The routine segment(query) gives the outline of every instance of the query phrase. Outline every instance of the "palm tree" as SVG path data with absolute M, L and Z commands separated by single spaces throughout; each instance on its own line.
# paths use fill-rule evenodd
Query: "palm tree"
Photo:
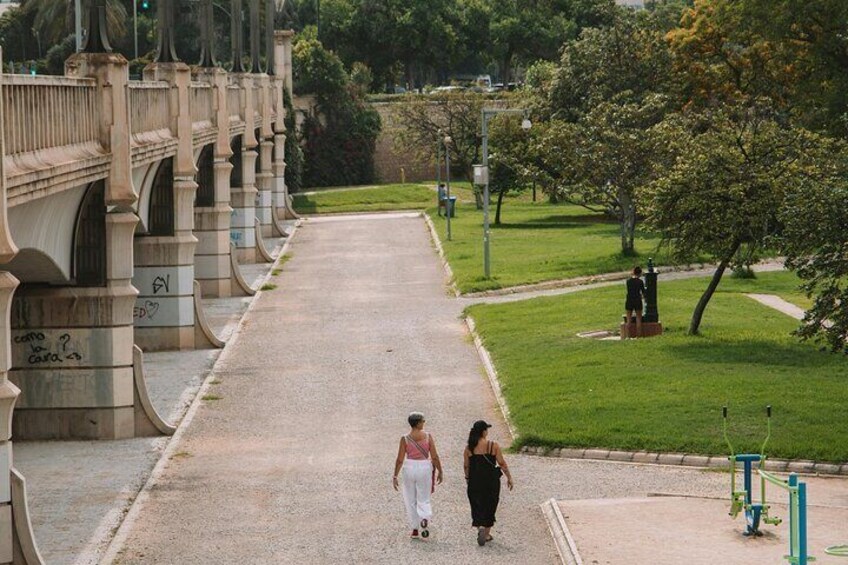
M 57 43 L 73 31 L 74 23 L 74 0 L 28 0 L 27 4 L 30 8 L 35 10 L 34 27 L 45 41 L 51 44 Z M 119 0 L 106 0 L 106 10 L 107 26 L 110 38 L 122 37 L 126 31 L 127 12 Z

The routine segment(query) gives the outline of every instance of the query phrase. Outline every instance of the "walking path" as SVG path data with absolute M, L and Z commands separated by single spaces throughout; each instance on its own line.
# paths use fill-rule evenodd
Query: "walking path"
M 745 295 L 764 305 L 779 311 L 798 320 L 803 320 L 805 313 L 804 309 L 792 303 L 787 301 L 776 295 L 768 294 L 762 294 L 750 293 Z
M 259 294 L 232 346 L 215 367 L 217 383 L 172 451 L 175 455 L 124 524 L 113 547 L 118 563 L 436 563 L 556 563 L 558 558 L 539 505 L 553 497 L 559 500 L 635 496 L 658 491 L 721 497 L 726 489 L 726 475 L 705 470 L 508 455 L 516 480 L 516 491 L 503 493 L 494 542 L 481 549 L 476 546 L 464 493 L 461 452 L 470 423 L 481 417 L 494 423 L 493 436 L 504 439 L 508 433 L 459 315 L 465 303 L 448 295 L 443 273 L 418 213 L 308 219 L 298 232 L 277 289 Z M 442 454 L 447 480 L 436 490 L 433 538 L 427 542 L 408 540 L 400 495 L 391 489 L 391 473 L 399 436 L 407 431 L 405 416 L 413 409 L 424 411 Z

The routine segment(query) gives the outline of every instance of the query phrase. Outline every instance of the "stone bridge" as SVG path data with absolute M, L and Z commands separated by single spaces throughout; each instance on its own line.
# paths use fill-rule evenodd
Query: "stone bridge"
M 291 32 L 274 31 L 271 21 L 259 32 L 259 0 L 250 3 L 251 64 L 244 69 L 241 33 L 241 0 L 233 0 L 234 28 L 233 73 L 221 69 L 211 57 L 211 33 L 204 34 L 202 63 L 194 68 L 178 61 L 173 50 L 173 2 L 163 0 L 159 9 L 159 55 L 138 81 L 129 80 L 127 60 L 109 49 L 102 0 L 90 0 L 86 48 L 67 60 L 65 77 L 0 75 L 0 152 L 0 509 L 0 563 L 41 563 L 29 524 L 24 480 L 12 467 L 12 439 L 114 439 L 174 432 L 150 406 L 141 368 L 141 350 L 188 349 L 221 346 L 203 323 L 200 296 L 221 297 L 252 293 L 239 274 L 238 263 L 269 261 L 262 237 L 285 236 L 279 220 L 294 217 L 284 183 L 284 89 L 291 89 Z M 200 6 L 211 18 L 211 1 Z

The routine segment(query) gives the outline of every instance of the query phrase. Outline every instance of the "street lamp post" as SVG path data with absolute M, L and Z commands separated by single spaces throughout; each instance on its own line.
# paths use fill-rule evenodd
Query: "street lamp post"
M 491 118 L 499 114 L 519 114 L 523 116 L 522 127 L 525 131 L 530 129 L 531 123 L 528 117 L 528 109 L 482 109 L 482 144 L 484 179 L 484 193 L 483 197 L 484 219 L 483 239 L 484 249 L 484 275 L 487 280 L 491 276 L 490 253 L 490 233 L 489 210 L 489 185 L 488 164 L 489 160 L 488 149 L 488 123 Z
M 450 190 L 451 175 L 450 174 L 450 147 L 452 140 L 450 136 L 445 136 L 444 140 L 446 164 L 446 203 L 447 237 L 448 241 L 452 241 L 451 224 L 451 217 L 453 213 L 453 207 L 451 199 Z

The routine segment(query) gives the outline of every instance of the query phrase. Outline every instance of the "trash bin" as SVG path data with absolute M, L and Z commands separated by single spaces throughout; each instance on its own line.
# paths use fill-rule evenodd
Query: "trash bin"
M 456 217 L 455 206 L 457 197 L 451 196 L 448 200 L 446 214 L 450 214 L 450 218 Z

